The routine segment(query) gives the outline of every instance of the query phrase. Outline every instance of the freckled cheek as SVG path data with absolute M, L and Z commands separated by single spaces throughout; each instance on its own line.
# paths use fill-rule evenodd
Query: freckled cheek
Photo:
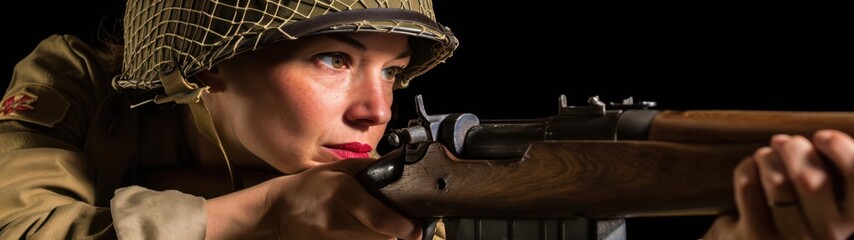
M 393 88 L 389 87 L 387 91 L 385 96 L 386 98 L 387 108 L 391 109 L 391 107 L 393 103 L 394 99 L 393 94 Z
M 278 116 L 279 124 L 285 124 L 280 128 L 285 128 L 289 132 L 297 134 L 316 134 L 315 132 L 325 129 L 321 126 L 334 118 L 336 103 L 333 93 L 322 88 L 319 88 L 313 84 L 298 84 L 286 89 L 280 97 L 280 103 L 276 104 L 277 108 L 269 114 Z M 304 83 L 306 79 L 301 79 Z
M 253 87 L 255 92 L 243 98 L 241 103 L 237 105 L 236 111 L 243 113 L 239 115 L 243 118 L 238 122 L 242 123 L 245 132 L 252 132 L 255 138 L 263 138 L 263 141 L 275 142 L 276 139 L 290 131 L 288 128 L 294 126 L 293 121 L 295 108 L 295 104 L 300 104 L 298 96 L 294 96 L 294 92 L 299 92 L 299 89 L 294 89 L 286 83 L 289 79 L 282 77 L 277 78 L 271 77 L 260 79 L 252 79 L 264 82 Z
M 349 83 L 351 83 L 351 72 L 345 71 L 337 71 L 318 69 L 310 69 L 303 72 L 301 76 L 303 81 L 310 82 L 317 84 L 325 88 L 330 91 L 333 91 L 337 89 L 342 89 L 348 86 Z

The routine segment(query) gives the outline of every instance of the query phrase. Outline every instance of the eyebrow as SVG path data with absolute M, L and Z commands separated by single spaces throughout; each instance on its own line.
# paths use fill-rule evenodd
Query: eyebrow
M 354 39 L 343 35 L 329 35 L 328 37 L 332 39 L 337 40 L 344 43 L 352 46 L 352 47 L 365 51 L 369 49 L 363 44 L 357 40 Z M 412 51 L 408 48 L 407 50 L 398 55 L 395 59 L 400 59 L 404 58 L 409 57 L 412 55 Z

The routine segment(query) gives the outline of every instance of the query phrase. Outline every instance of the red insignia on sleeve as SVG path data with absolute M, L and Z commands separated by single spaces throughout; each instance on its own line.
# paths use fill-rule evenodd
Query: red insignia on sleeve
M 4 97 L 0 98 L 0 122 L 12 120 L 13 121 L 26 122 L 36 124 L 47 127 L 52 127 L 63 120 L 70 108 L 70 102 L 66 100 L 65 96 L 55 89 L 50 85 L 38 83 L 30 83 L 14 87 L 8 91 Z
M 0 116 L 10 115 L 16 112 L 31 111 L 35 110 L 31 104 L 37 100 L 36 96 L 23 92 L 18 94 L 8 97 L 2 101 L 2 106 L 0 106 Z

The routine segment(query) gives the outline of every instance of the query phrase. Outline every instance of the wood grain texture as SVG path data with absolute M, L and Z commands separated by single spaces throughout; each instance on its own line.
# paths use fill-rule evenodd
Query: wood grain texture
M 693 110 L 691 111 L 664 111 L 657 116 L 650 129 L 649 140 L 676 142 L 758 142 L 767 143 L 772 135 L 782 133 L 803 135 L 809 137 L 818 129 L 836 129 L 850 134 L 854 133 L 854 113 L 848 112 L 807 112 L 763 111 L 715 110 Z
M 736 164 L 755 150 L 759 144 L 682 144 L 652 141 L 543 141 L 533 143 L 523 157 L 515 160 L 467 160 L 455 158 L 442 144 L 433 143 L 429 148 L 425 158 L 418 162 L 406 166 L 401 179 L 383 188 L 378 192 L 391 204 L 412 217 L 456 216 L 461 217 L 530 218 L 604 217 L 652 215 L 711 214 L 733 207 L 731 174 Z

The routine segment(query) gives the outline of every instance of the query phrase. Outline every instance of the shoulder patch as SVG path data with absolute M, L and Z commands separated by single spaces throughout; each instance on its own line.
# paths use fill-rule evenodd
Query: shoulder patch
M 48 85 L 40 84 L 29 84 L 17 87 L 7 92 L 0 102 L 0 121 L 9 120 L 16 120 L 28 122 L 48 127 L 52 127 L 64 118 L 71 104 L 56 90 Z

